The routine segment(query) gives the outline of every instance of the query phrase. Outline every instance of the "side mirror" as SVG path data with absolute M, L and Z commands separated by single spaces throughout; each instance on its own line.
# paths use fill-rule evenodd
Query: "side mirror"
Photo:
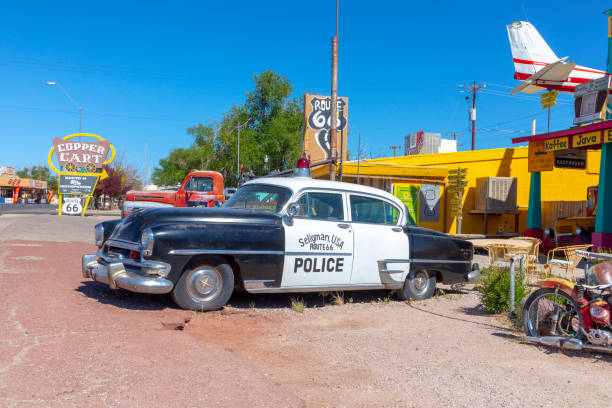
M 287 215 L 291 217 L 293 217 L 299 214 L 300 210 L 300 205 L 296 203 L 292 203 L 288 206 L 287 211 Z

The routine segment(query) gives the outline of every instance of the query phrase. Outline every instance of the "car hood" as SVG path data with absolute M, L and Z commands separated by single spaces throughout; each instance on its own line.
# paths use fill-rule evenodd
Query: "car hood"
M 195 208 L 191 207 L 179 208 L 172 208 L 155 208 L 143 210 L 137 210 L 126 217 L 114 231 L 110 238 L 133 242 L 138 242 L 141 236 L 142 230 L 146 228 L 153 228 L 156 226 L 174 224 L 180 225 L 198 223 L 241 223 L 250 224 L 281 225 L 281 215 L 258 211 L 224 208 Z

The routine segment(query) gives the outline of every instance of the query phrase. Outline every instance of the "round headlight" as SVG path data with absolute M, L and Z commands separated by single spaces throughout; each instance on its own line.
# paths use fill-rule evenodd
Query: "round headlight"
M 147 229 L 143 230 L 141 237 L 141 242 L 142 254 L 145 256 L 149 256 L 153 254 L 154 237 L 152 232 L 151 229 L 147 228 Z
M 582 233 L 582 228 L 580 227 L 576 227 L 576 233 L 577 235 L 581 235 Z
M 97 224 L 95 227 L 94 232 L 95 244 L 99 247 L 101 247 L 104 242 L 104 228 L 102 224 Z

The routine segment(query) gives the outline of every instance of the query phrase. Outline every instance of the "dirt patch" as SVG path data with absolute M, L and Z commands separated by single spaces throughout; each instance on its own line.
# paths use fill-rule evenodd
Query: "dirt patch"
M 256 296 L 239 296 L 232 299 L 233 306 L 219 312 L 196 314 L 184 331 L 200 341 L 221 345 L 228 351 L 258 367 L 270 378 L 287 387 L 312 407 L 394 406 L 411 407 L 480 407 L 499 406 L 572 406 L 584 403 L 600 404 L 605 401 L 605 385 L 612 381 L 611 359 L 607 356 L 596 356 L 577 353 L 570 355 L 520 342 L 520 335 L 497 317 L 482 312 L 477 295 L 469 288 L 453 292 L 447 288 L 445 295 L 422 302 L 406 303 L 374 293 L 354 293 L 355 302 L 337 306 L 323 305 L 317 296 L 304 297 L 309 306 L 302 315 L 288 308 L 289 297 L 276 296 L 260 307 L 251 307 L 255 301 L 259 306 L 263 302 Z M 593 381 L 594 377 L 607 380 Z

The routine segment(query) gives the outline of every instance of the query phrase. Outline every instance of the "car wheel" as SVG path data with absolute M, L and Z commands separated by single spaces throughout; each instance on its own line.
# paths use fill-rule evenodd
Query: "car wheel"
M 234 276 L 232 268 L 223 260 L 213 258 L 203 263 L 190 267 L 183 272 L 171 294 L 174 301 L 181 308 L 199 311 L 210 311 L 222 308 L 228 301 L 232 294 L 234 286 Z
M 398 293 L 399 297 L 405 300 L 413 299 L 416 300 L 423 300 L 431 297 L 435 293 L 436 278 L 424 270 L 418 270 L 414 271 L 411 271 L 405 281 L 403 288 Z

